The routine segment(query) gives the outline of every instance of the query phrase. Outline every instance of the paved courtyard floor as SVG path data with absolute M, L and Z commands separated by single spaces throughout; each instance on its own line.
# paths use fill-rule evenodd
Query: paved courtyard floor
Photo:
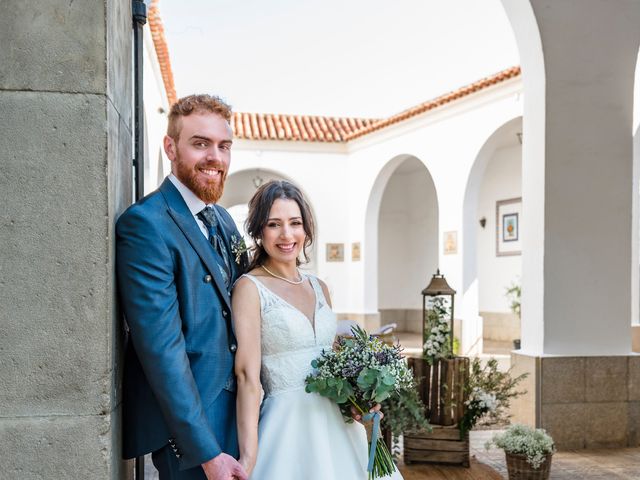
M 587 450 L 558 452 L 553 457 L 550 479 L 555 480 L 640 480 L 640 448 L 629 448 L 612 450 Z M 400 463 L 400 468 L 405 480 L 498 480 L 507 479 L 507 473 L 504 453 L 497 449 L 485 450 L 484 445 L 496 431 L 487 430 L 471 431 L 471 467 L 467 468 L 447 465 L 413 464 L 409 467 Z M 158 476 L 149 459 L 146 466 L 145 480 L 158 480 Z
M 583 450 L 558 452 L 553 456 L 550 479 L 555 480 L 640 480 L 640 448 L 621 449 Z M 504 451 L 494 448 L 488 451 L 484 448 L 484 444 L 496 431 L 487 430 L 471 431 L 471 468 L 441 465 L 415 465 L 407 466 L 401 465 L 401 470 L 406 480 L 492 480 L 507 479 L 507 472 Z

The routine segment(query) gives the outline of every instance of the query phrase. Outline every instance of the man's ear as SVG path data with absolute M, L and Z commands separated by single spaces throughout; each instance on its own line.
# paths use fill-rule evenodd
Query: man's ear
M 164 150 L 168 158 L 171 162 L 175 161 L 176 157 L 176 145 L 175 141 L 171 136 L 165 135 L 163 140 L 163 144 Z

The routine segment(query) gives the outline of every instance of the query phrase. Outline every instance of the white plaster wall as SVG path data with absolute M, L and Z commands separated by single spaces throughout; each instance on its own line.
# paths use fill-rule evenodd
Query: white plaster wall
M 462 226 L 464 195 L 469 173 L 478 153 L 491 135 L 506 122 L 522 115 L 521 82 L 516 78 L 424 115 L 353 141 L 348 144 L 328 145 L 299 142 L 275 142 L 235 140 L 230 174 L 249 169 L 267 169 L 292 180 L 304 190 L 315 212 L 318 227 L 317 244 L 318 254 L 317 273 L 329 284 L 336 313 L 376 314 L 378 310 L 378 221 L 383 193 L 395 169 L 409 157 L 417 157 L 430 173 L 437 193 L 438 215 L 438 259 L 428 270 L 439 267 L 459 294 L 456 303 L 462 305 Z M 345 244 L 345 261 L 336 263 L 325 262 L 325 246 L 328 242 Z M 458 231 L 458 254 L 442 256 L 442 235 L 444 231 Z M 361 261 L 351 262 L 350 247 L 352 242 L 361 242 Z
M 144 47 L 143 54 L 143 91 L 145 127 L 144 172 L 144 191 L 146 195 L 157 188 L 166 175 L 170 174 L 170 163 L 163 150 L 162 145 L 167 126 L 167 117 L 169 106 L 153 42 L 148 24 L 144 28 L 143 43 Z
M 379 218 L 378 269 L 379 309 L 422 309 L 421 290 L 427 286 L 432 274 L 436 271 L 438 260 L 438 215 L 436 195 L 433 183 L 425 167 L 418 159 L 408 158 L 391 177 L 383 194 Z
M 438 265 L 450 283 L 459 293 L 457 302 L 461 302 L 462 255 L 462 216 L 464 193 L 470 170 L 481 148 L 494 131 L 511 119 L 521 115 L 520 83 L 516 80 L 487 91 L 474 97 L 373 135 L 364 137 L 352 144 L 349 159 L 349 178 L 357 179 L 356 188 L 350 189 L 350 236 L 355 240 L 362 241 L 363 262 L 352 266 L 350 273 L 355 294 L 349 299 L 351 311 L 376 312 L 378 308 L 377 275 L 377 218 L 382 192 L 394 169 L 402 162 L 407 154 L 421 159 L 431 174 L 436 188 L 439 210 L 439 232 L 458 231 L 458 255 L 442 255 L 442 234 L 438 234 L 439 246 Z
M 486 168 L 480 190 L 476 219 L 486 218 L 486 228 L 481 228 L 478 221 L 474 222 L 477 229 L 477 264 L 479 295 L 479 310 L 490 312 L 510 312 L 508 302 L 504 294 L 507 287 L 514 281 L 520 282 L 521 276 L 521 256 L 496 256 L 496 201 L 521 197 L 521 148 L 519 144 L 497 149 Z

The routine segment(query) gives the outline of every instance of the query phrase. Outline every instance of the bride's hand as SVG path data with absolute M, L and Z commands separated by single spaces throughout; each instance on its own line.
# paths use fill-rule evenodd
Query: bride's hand
M 364 424 L 363 420 L 362 419 L 362 415 L 356 408 L 352 406 L 351 408 L 352 418 L 356 421 L 362 424 Z M 369 413 L 378 412 L 380 413 L 380 419 L 384 418 L 384 414 L 385 413 L 381 412 L 381 405 L 377 403 L 374 407 L 369 410 Z
M 247 476 L 250 476 L 252 471 L 255 466 L 255 459 L 253 460 L 241 456 L 238 461 L 243 468 L 247 474 Z

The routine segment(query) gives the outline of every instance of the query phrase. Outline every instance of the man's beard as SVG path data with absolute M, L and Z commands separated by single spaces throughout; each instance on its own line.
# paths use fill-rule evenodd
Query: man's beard
M 218 169 L 223 171 L 221 181 L 215 180 L 204 183 L 198 177 L 200 174 L 196 167 L 192 168 L 187 167 L 181 160 L 178 152 L 176 152 L 175 168 L 176 166 L 175 176 L 197 196 L 204 202 L 208 204 L 215 203 L 221 198 L 224 189 L 224 185 L 227 175 L 227 170 L 218 162 L 205 166 Z

